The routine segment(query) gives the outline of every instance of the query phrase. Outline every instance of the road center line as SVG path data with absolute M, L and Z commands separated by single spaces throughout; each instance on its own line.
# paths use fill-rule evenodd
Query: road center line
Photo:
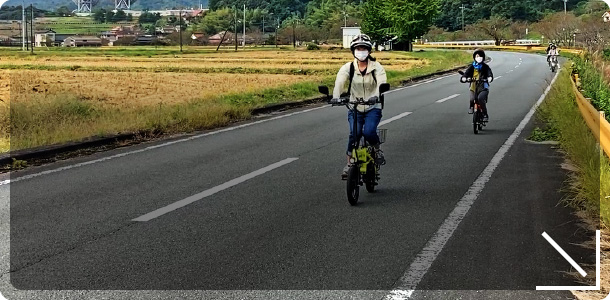
M 449 100 L 457 97 L 461 95 L 459 94 L 456 94 L 452 95 L 442 99 L 436 101 L 436 103 L 442 103 Z
M 498 75 L 495 79 L 494 77 L 494 81 L 503 77 L 501 74 L 499 77 Z
M 407 116 L 413 113 L 411 112 L 406 112 L 401 114 L 386 120 L 380 122 L 378 126 L 380 126 L 385 125 L 389 123 L 397 120 Z
M 384 298 L 393 300 L 404 299 L 409 299 L 422 279 L 428 271 L 432 264 L 438 256 L 482 191 L 494 172 L 517 139 L 539 106 L 547 95 L 558 76 L 558 72 L 547 88 L 523 119 L 514 131 L 500 148 L 486 167 L 464 195 L 458 202 L 456 206 L 417 256 L 408 269 L 396 283 L 394 289 Z
M 195 202 L 239 184 L 256 177 L 264 174 L 275 169 L 288 164 L 299 159 L 297 158 L 289 158 L 270 165 L 266 167 L 242 176 L 234 179 L 222 184 L 189 197 L 166 206 L 134 219 L 131 221 L 141 222 L 145 222 Z

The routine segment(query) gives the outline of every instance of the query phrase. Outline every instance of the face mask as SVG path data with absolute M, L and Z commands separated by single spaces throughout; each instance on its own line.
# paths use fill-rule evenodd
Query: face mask
M 366 51 L 356 51 L 355 50 L 354 55 L 358 60 L 362 61 L 365 61 L 368 57 L 369 56 L 369 52 L 365 50 Z
M 480 57 L 476 57 L 475 60 L 477 63 L 481 63 L 483 60 L 483 58 L 479 56 Z

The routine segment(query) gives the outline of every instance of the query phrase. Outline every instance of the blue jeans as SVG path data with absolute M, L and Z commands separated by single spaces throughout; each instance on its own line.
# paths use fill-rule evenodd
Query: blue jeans
M 372 145 L 377 145 L 380 143 L 378 134 L 377 133 L 377 128 L 380 122 L 382 117 L 382 113 L 381 109 L 373 109 L 365 113 L 361 112 L 357 112 L 357 139 L 359 139 L 364 135 L 365 140 Z M 347 149 L 347 155 L 351 155 L 355 141 L 353 129 L 354 125 L 354 113 L 350 110 L 348 113 L 348 120 L 349 124 L 350 132 Z

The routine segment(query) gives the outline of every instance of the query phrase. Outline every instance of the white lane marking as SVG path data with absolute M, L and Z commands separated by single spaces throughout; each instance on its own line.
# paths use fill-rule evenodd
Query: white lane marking
M 227 132 L 267 122 L 284 118 L 317 110 L 324 108 L 330 107 L 330 105 L 325 105 L 323 106 L 309 109 L 275 117 L 227 128 L 222 129 L 215 131 L 197 135 L 160 144 L 151 146 L 141 149 L 118 154 L 98 159 L 75 164 L 41 172 L 3 181 L 0 181 L 0 186 L 8 184 L 41 176 L 55 173 L 71 169 L 94 164 L 143 152 L 172 145 L 205 137 L 225 132 Z
M 395 284 L 395 288 L 386 295 L 385 299 L 409 299 L 417 286 L 455 231 L 481 192 L 504 157 L 515 142 L 535 112 L 537 108 L 545 98 L 559 75 L 556 74 L 551 83 L 519 124 L 514 131 L 496 153 L 488 165 L 470 187 L 463 197 L 459 201 L 454 209 L 444 221 L 440 227 L 427 243 L 412 263 L 409 268 Z
M 436 103 L 442 103 L 449 100 L 457 97 L 461 95 L 459 94 L 456 94 L 452 95 L 442 99 L 436 101 Z
M 501 74 L 499 77 L 498 75 L 495 79 L 494 77 L 494 81 L 495 81 L 503 77 Z
M 514 67 L 515 69 L 519 67 L 519 65 L 518 65 Z
M 430 83 L 443 79 L 457 75 L 455 74 L 451 74 L 449 75 L 444 76 L 418 83 L 408 86 L 402 88 L 398 88 L 387 92 L 384 94 L 389 94 L 395 92 L 407 89 L 416 87 L 422 85 Z
M 385 125 L 389 123 L 397 120 L 407 116 L 413 113 L 411 112 L 406 112 L 401 114 L 386 120 L 380 122 L 378 126 L 380 126 Z
M 550 236 L 545 232 L 543 232 L 542 235 L 564 258 L 565 259 L 582 275 L 580 276 L 586 277 L 587 273 L 568 255 Z
M 510 73 L 514 71 L 515 70 L 510 70 L 506 73 Z
M 297 158 L 289 158 L 242 176 L 234 179 L 222 184 L 176 202 L 141 216 L 132 220 L 138 222 L 145 222 L 195 202 L 229 188 L 266 173 L 280 167 L 288 164 L 299 159 Z

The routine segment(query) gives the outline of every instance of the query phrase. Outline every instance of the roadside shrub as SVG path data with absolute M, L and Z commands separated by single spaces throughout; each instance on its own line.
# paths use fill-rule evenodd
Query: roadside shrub
M 313 43 L 308 43 L 307 48 L 307 50 L 320 50 L 320 48 L 317 44 Z

